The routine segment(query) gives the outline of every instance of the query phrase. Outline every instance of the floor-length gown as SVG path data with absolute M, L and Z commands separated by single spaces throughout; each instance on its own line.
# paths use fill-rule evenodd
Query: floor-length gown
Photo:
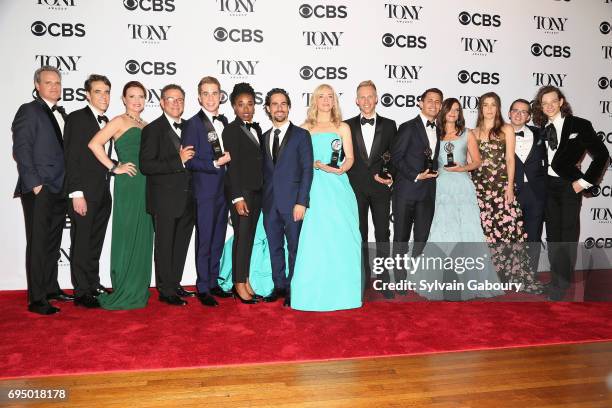
M 479 148 L 482 161 L 482 165 L 473 172 L 472 176 L 476 188 L 482 228 L 493 253 L 493 261 L 500 279 L 505 282 L 521 284 L 521 291 L 532 293 L 542 293 L 542 284 L 538 282 L 530 268 L 530 259 L 526 247 L 527 235 L 524 229 L 522 213 L 517 199 L 506 205 L 504 196 L 508 179 L 505 157 L 506 151 L 505 140 L 493 135 L 487 140 L 480 140 Z
M 361 238 L 359 230 L 357 205 L 355 196 L 346 174 L 338 175 L 315 169 L 310 194 L 310 203 L 306 213 L 301 231 L 293 278 L 291 284 L 291 307 L 298 310 L 315 311 L 328 311 L 357 308 L 362 305 L 361 284 Z M 341 137 L 334 132 L 312 133 L 312 140 L 314 159 L 329 164 L 332 154 L 331 143 L 337 140 L 341 142 Z
M 491 297 L 505 294 L 498 290 L 487 290 L 471 285 L 488 282 L 496 285 L 499 280 L 490 259 L 490 254 L 480 222 L 480 214 L 473 182 L 467 172 L 451 172 L 446 170 L 447 154 L 440 154 L 438 158 L 438 175 L 436 185 L 435 211 L 428 241 L 424 251 L 425 259 L 432 259 L 430 268 L 419 268 L 414 279 L 419 294 L 431 300 L 464 300 L 480 297 Z M 464 164 L 467 160 L 468 131 L 464 130 L 456 140 L 441 141 L 440 151 L 444 152 L 447 144 L 453 144 L 454 162 Z M 455 290 L 433 289 L 429 286 L 424 289 L 418 283 L 423 280 L 428 283 L 459 283 Z M 453 267 L 438 268 L 433 259 L 453 259 Z M 475 259 L 480 258 L 480 262 L 468 268 L 463 261 L 468 257 Z
M 153 241 L 153 226 L 151 217 L 146 211 L 146 198 L 145 191 L 146 177 L 139 172 L 133 178 L 126 174 L 115 175 L 114 188 L 111 250 L 111 278 L 113 291 L 110 295 L 102 294 L 97 298 L 103 308 L 111 310 L 123 310 L 141 308 L 146 306 L 150 294 L 149 289 L 151 281 Z M 122 163 L 131 162 L 138 167 L 141 136 L 141 129 L 137 127 L 131 127 L 115 143 L 115 148 L 119 159 Z

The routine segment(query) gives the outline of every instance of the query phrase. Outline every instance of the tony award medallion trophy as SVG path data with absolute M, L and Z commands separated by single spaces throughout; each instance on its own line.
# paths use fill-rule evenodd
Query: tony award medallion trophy
M 454 149 L 454 146 L 452 142 L 449 142 L 445 145 L 444 150 L 446 151 L 447 155 L 447 164 L 443 167 L 453 167 L 457 165 L 454 161 L 454 157 L 453 153 Z
M 211 145 L 213 150 L 215 160 L 216 160 L 223 156 L 223 152 L 220 143 L 219 138 L 216 132 L 217 131 L 209 131 L 207 137 L 208 141 Z
M 334 139 L 331 144 L 332 152 L 330 163 L 327 164 L 331 167 L 338 168 L 339 168 L 338 162 L 339 162 L 340 153 L 342 145 L 340 139 Z
M 432 157 L 432 151 L 430 148 L 426 148 L 424 152 L 425 159 L 424 162 L 424 171 L 429 171 L 429 173 L 435 173 L 434 168 L 434 163 Z
M 389 151 L 385 151 L 381 156 L 382 160 L 382 165 L 378 175 L 381 179 L 387 180 L 391 179 L 391 177 L 389 167 L 389 163 L 391 159 L 391 155 Z

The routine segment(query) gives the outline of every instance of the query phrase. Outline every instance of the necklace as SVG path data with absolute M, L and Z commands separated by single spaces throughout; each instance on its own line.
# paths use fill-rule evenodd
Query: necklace
M 126 111 L 125 115 L 129 118 L 133 120 L 135 122 L 141 125 L 144 125 L 144 121 L 139 118 L 136 118 L 132 116 L 128 113 Z

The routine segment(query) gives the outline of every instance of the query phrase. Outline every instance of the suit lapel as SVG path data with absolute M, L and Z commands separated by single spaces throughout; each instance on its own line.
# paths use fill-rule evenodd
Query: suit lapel
M 277 159 L 277 163 L 278 161 L 282 155 L 284 149 L 289 141 L 290 136 L 291 138 L 293 128 L 293 124 L 289 122 L 289 125 L 282 141 L 279 147 L 279 151 Z
M 379 151 L 382 140 L 383 126 L 382 120 L 380 116 L 376 114 L 376 125 L 373 142 L 372 147 L 371 145 L 370 155 L 368 159 L 369 165 L 372 165 L 373 159 L 379 157 L 381 152 Z
M 201 110 L 198 112 L 198 116 L 202 122 L 203 125 L 206 132 L 207 133 L 215 130 L 214 126 L 208 118 L 206 114 Z
M 264 144 L 264 153 L 272 162 L 272 157 L 270 152 L 271 146 L 271 135 L 273 127 L 272 128 L 265 132 L 262 138 L 263 138 Z
M 64 147 L 62 132 L 52 111 L 44 100 L 40 99 L 37 99 L 38 103 L 40 103 L 43 109 L 49 118 L 53 126 L 57 140 L 62 148 Z
M 177 154 L 180 150 L 180 138 L 170 125 L 169 121 L 166 118 L 163 114 L 160 118 L 161 122 L 162 130 L 168 140 L 169 139 L 172 144 L 176 150 Z
M 557 151 L 564 149 L 567 143 L 570 134 L 572 129 L 572 119 L 574 119 L 570 116 L 568 116 L 564 118 L 564 121 L 558 148 Z
M 355 118 L 355 138 L 359 155 L 362 157 L 363 161 L 367 163 L 368 159 L 367 152 L 364 139 L 362 133 L 360 120 L 361 116 L 357 115 Z
M 425 146 L 429 146 L 429 139 L 428 139 L 426 130 L 424 124 L 422 123 L 422 119 L 420 115 L 418 115 L 416 119 L 416 124 L 418 132 Z
M 260 144 L 259 142 L 249 129 L 248 130 L 244 124 L 244 122 L 240 121 L 240 127 L 242 130 L 252 142 L 259 148 L 260 148 Z
M 539 134 L 534 131 L 534 129 L 528 128 L 531 130 L 533 137 L 532 145 L 528 154 L 528 155 L 525 160 L 524 164 L 525 164 L 530 161 L 534 153 L 535 153 L 536 147 L 538 143 L 540 138 Z

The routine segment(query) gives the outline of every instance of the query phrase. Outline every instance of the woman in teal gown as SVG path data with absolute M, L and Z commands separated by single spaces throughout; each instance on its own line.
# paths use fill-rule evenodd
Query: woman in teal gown
M 95 135 L 89 145 L 99 161 L 107 167 L 112 168 L 115 175 L 114 190 L 111 250 L 111 278 L 113 290 L 111 294 L 102 294 L 97 298 L 101 307 L 110 310 L 126 310 L 146 307 L 149 296 L 152 270 L 153 226 L 151 216 L 146 212 L 145 177 L 138 169 L 141 131 L 145 124 L 140 118 L 140 114 L 144 109 L 146 91 L 143 85 L 135 81 L 126 83 L 123 92 L 123 101 L 126 107 L 126 113 L 117 116 Z M 112 138 L 115 142 L 115 148 L 121 165 L 115 166 L 104 150 L 104 144 Z
M 319 85 L 312 94 L 306 120 L 303 126 L 311 132 L 315 167 L 314 176 L 310 192 L 310 204 L 304 219 L 296 258 L 294 274 L 291 284 L 291 307 L 298 310 L 315 311 L 327 311 L 357 308 L 362 305 L 361 292 L 361 239 L 359 229 L 357 203 L 346 172 L 353 165 L 353 152 L 350 129 L 341 119 L 337 95 L 329 85 Z M 332 152 L 343 149 L 345 158 L 338 168 L 327 165 L 332 159 Z
M 424 254 L 427 259 L 441 258 L 450 259 L 458 262 L 467 257 L 475 258 L 482 257 L 482 267 L 465 268 L 461 263 L 456 263 L 454 268 L 440 268 L 431 263 L 431 267 L 419 268 L 414 278 L 417 293 L 431 300 L 465 300 L 478 297 L 490 297 L 504 294 L 500 291 L 492 290 L 469 289 L 468 281 L 480 283 L 487 281 L 491 283 L 500 283 L 490 259 L 490 255 L 480 221 L 480 215 L 475 188 L 468 172 L 480 166 L 481 162 L 477 142 L 473 133 L 466 129 L 461 106 L 456 98 L 448 98 L 443 103 L 438 118 L 438 123 L 444 134 L 440 142 L 440 153 L 438 157 L 438 175 L 436 183 L 435 213 Z M 455 285 L 456 290 L 443 290 L 438 286 L 434 289 L 430 286 L 422 287 L 422 280 L 430 284 L 458 282 L 464 285 Z M 447 150 L 452 150 L 455 166 L 448 167 Z

